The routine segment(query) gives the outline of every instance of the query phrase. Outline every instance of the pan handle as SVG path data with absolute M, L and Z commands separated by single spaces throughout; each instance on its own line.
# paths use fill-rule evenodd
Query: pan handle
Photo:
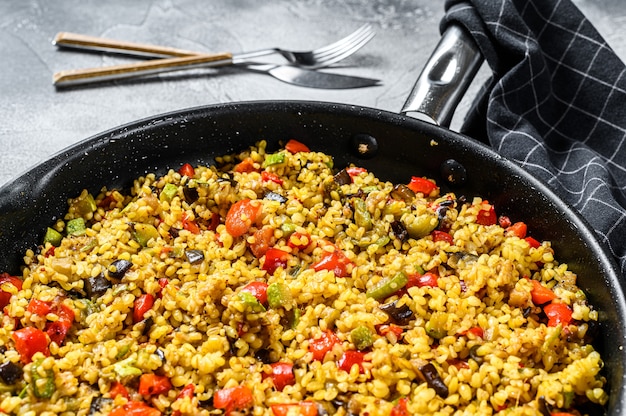
M 465 30 L 456 25 L 451 25 L 446 29 L 439 42 L 423 69 L 403 107 L 400 113 L 416 112 L 426 116 L 431 123 L 447 127 L 449 126 L 455 110 L 483 62 L 483 58 L 475 42 Z

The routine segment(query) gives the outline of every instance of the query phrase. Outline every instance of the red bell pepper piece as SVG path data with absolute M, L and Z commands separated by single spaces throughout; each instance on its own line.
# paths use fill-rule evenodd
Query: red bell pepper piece
M 160 411 L 149 406 L 146 403 L 138 401 L 130 401 L 122 406 L 115 408 L 108 416 L 162 416 Z
M 187 230 L 193 234 L 198 234 L 200 233 L 200 229 L 196 223 L 195 221 L 189 219 L 186 213 L 182 215 L 181 223 L 182 222 L 183 229 Z
M 12 335 L 16 350 L 20 354 L 21 360 L 25 365 L 32 361 L 32 357 L 38 352 L 42 352 L 44 355 L 49 356 L 48 343 L 48 338 L 45 332 L 37 328 L 31 327 L 24 327 L 24 328 L 14 331 Z
M 117 381 L 114 381 L 111 386 L 110 390 L 109 391 L 110 398 L 114 398 L 119 395 L 126 398 L 127 399 L 129 398 L 129 394 L 125 386 L 121 383 Z
M 243 199 L 233 204 L 228 211 L 225 223 L 227 232 L 234 237 L 239 237 L 247 232 L 255 221 L 259 212 L 261 207 L 260 203 L 247 199 Z
M 262 181 L 267 182 L 269 181 L 282 185 L 284 182 L 278 175 L 272 172 L 269 172 L 265 170 L 261 172 L 261 175 Z
M 416 193 L 421 193 L 427 196 L 431 194 L 434 190 L 438 189 L 437 185 L 432 181 L 426 178 L 414 176 L 411 179 L 409 184 L 407 185 L 409 189 Z
M 404 331 L 401 327 L 395 324 L 382 324 L 377 327 L 377 331 L 381 336 L 385 336 L 390 333 L 395 334 L 396 338 L 400 338 Z
M 408 288 L 416 286 L 419 287 L 438 287 L 438 275 L 433 272 L 427 272 L 421 275 L 417 273 L 408 276 L 408 281 L 405 287 Z
M 245 285 L 241 290 L 247 292 L 251 294 L 263 305 L 267 305 L 267 292 L 268 284 L 264 282 L 258 281 L 254 281 Z
M 472 327 L 462 333 L 464 335 L 470 333 L 476 337 L 483 338 L 484 338 L 484 330 L 480 327 Z
M 532 300 L 535 305 L 541 305 L 549 302 L 556 298 L 556 294 L 548 288 L 542 285 L 539 281 L 535 280 L 530 280 L 533 286 L 531 290 L 531 296 Z
M 308 233 L 295 232 L 290 235 L 287 245 L 291 248 L 296 248 L 299 250 L 303 250 L 307 248 L 312 242 L 311 237 Z
M 476 223 L 484 226 L 495 225 L 497 221 L 497 217 L 495 212 L 495 208 L 486 201 L 483 201 L 481 209 L 477 213 Z
M 149 311 L 152 307 L 154 303 L 154 296 L 150 294 L 144 294 L 136 298 L 134 302 L 133 317 L 133 322 L 136 323 L 142 321 L 144 318 L 144 314 Z
M 407 409 L 407 398 L 400 398 L 396 404 L 392 409 L 390 413 L 390 416 L 409 416 L 410 414 Z
M 318 416 L 318 408 L 316 403 L 305 401 L 297 403 L 283 404 L 279 404 L 271 405 L 271 409 L 274 416 L 286 416 L 294 414 L 300 416 Z
M 336 277 L 345 277 L 349 276 L 348 269 L 348 265 L 354 264 L 342 251 L 337 249 L 332 252 L 326 252 L 318 262 L 312 265 L 312 267 L 315 271 L 326 270 L 333 271 Z
M 537 240 L 535 238 L 528 236 L 530 237 L 526 237 L 525 240 L 532 248 L 536 248 L 540 247 L 541 243 Z
M 543 307 L 544 312 L 548 318 L 548 326 L 553 327 L 562 324 L 565 326 L 569 325 L 572 321 L 572 314 L 573 312 L 571 308 L 565 304 L 561 303 L 552 303 L 547 305 Z
M 284 362 L 279 362 L 271 364 L 271 372 L 268 376 L 272 381 L 276 390 L 281 391 L 287 386 L 294 385 L 296 381 L 292 363 Z
M 506 231 L 507 235 L 511 235 L 516 236 L 521 239 L 523 239 L 526 237 L 527 229 L 527 225 L 523 222 L 517 222 L 506 228 Z
M 252 158 L 248 157 L 247 157 L 235 166 L 234 169 L 235 172 L 243 173 L 247 173 L 252 172 L 257 170 L 254 166 L 254 162 Z
M 195 174 L 195 169 L 189 163 L 185 163 L 180 167 L 178 171 L 181 175 L 186 176 L 190 178 L 193 178 Z
M 353 365 L 358 365 L 359 373 L 363 373 L 364 371 L 363 365 L 365 353 L 360 351 L 349 350 L 344 352 L 338 362 L 338 367 L 346 372 L 350 372 Z
M 227 415 L 233 411 L 243 410 L 253 406 L 253 398 L 252 391 L 246 386 L 241 385 L 236 387 L 219 390 L 214 393 L 213 402 L 214 407 L 218 409 L 225 409 Z
M 338 344 L 340 341 L 336 334 L 330 330 L 326 330 L 326 331 L 322 333 L 320 337 L 310 340 L 308 349 L 313 355 L 313 359 L 318 361 L 322 361 L 327 353 L 333 349 L 334 345 Z
M 290 253 L 276 248 L 269 248 L 265 254 L 265 259 L 261 267 L 264 270 L 268 272 L 271 276 L 279 267 L 286 268 Z
M 310 152 L 310 150 L 307 146 L 297 140 L 291 139 L 286 143 L 285 148 L 286 150 L 294 154 L 300 152 Z
M 62 345 L 65 338 L 74 321 L 75 315 L 73 310 L 69 307 L 63 304 L 54 311 L 57 315 L 58 319 L 50 323 L 46 327 L 46 332 L 52 342 L 56 342 L 58 345 Z
M 265 226 L 258 230 L 253 234 L 254 242 L 250 244 L 250 249 L 256 258 L 260 258 L 264 255 L 273 243 L 274 233 L 274 228 Z
M 438 230 L 434 230 L 431 234 L 434 242 L 443 241 L 447 242 L 452 245 L 454 243 L 453 238 L 449 233 L 442 231 Z
M 147 396 L 156 395 L 162 394 L 167 392 L 172 389 L 172 385 L 168 377 L 149 373 L 150 374 L 142 374 L 140 377 L 138 390 L 139 394 Z
M 0 276 L 0 309 L 2 309 L 9 304 L 10 300 L 13 294 L 9 292 L 2 289 L 2 286 L 7 285 L 13 285 L 18 291 L 22 289 L 22 280 L 15 276 L 12 276 L 7 273 L 2 273 Z
M 33 314 L 44 317 L 53 310 L 50 302 L 47 302 L 32 298 L 30 301 L 27 308 L 27 311 Z

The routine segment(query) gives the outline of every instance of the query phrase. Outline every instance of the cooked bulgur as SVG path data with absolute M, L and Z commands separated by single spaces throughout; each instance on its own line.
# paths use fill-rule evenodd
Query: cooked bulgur
M 292 140 L 280 151 L 268 152 L 264 140 L 240 154 L 220 157 L 212 167 L 183 165 L 161 177 L 150 174 L 137 179 L 129 192 L 104 188 L 94 197 L 86 191 L 69 201 L 68 215 L 48 228 L 42 246 L 25 254 L 22 277 L 0 276 L 2 326 L 0 333 L 0 410 L 8 414 L 159 415 L 253 414 L 258 415 L 461 415 L 583 413 L 607 403 L 601 357 L 590 344 L 598 317 L 565 264 L 559 263 L 549 241 L 537 241 L 521 220 L 507 217 L 485 200 L 441 193 L 434 181 L 419 177 L 407 178 L 406 184 L 394 185 L 359 167 L 333 168 L 333 159 Z

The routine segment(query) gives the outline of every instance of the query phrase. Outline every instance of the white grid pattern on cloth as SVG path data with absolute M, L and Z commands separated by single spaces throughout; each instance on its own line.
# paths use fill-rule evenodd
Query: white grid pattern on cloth
M 626 277 L 626 68 L 590 23 L 569 0 L 447 0 L 444 25 L 452 21 L 460 23 L 470 32 L 494 73 L 493 83 L 483 88 L 483 93 L 490 94 L 470 112 L 463 130 L 485 129 L 490 145 L 502 155 L 514 161 L 545 182 L 586 218 L 601 240 L 618 261 L 622 274 Z

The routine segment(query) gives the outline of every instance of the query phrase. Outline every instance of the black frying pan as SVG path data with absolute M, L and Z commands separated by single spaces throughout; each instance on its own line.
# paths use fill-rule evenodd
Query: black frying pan
M 314 102 L 275 101 L 217 105 L 189 109 L 134 122 L 97 135 L 73 145 L 0 188 L 0 270 L 18 274 L 24 250 L 40 245 L 45 228 L 67 211 L 67 198 L 77 196 L 84 187 L 96 194 L 104 184 L 110 188 L 129 188 L 133 179 L 148 172 L 163 173 L 184 163 L 213 164 L 215 156 L 241 150 L 261 139 L 267 140 L 269 149 L 277 148 L 291 137 L 303 142 L 313 149 L 334 155 L 336 168 L 352 163 L 366 168 L 384 179 L 406 183 L 411 175 L 425 175 L 436 179 L 442 188 L 469 197 L 479 195 L 494 203 L 499 214 L 508 215 L 513 221 L 525 221 L 534 238 L 551 240 L 559 258 L 578 274 L 580 287 L 587 293 L 590 301 L 600 312 L 600 334 L 596 344 L 606 363 L 606 375 L 610 384 L 607 414 L 619 414 L 626 405 L 626 386 L 624 382 L 626 355 L 624 348 L 626 307 L 623 283 L 616 266 L 585 222 L 543 184 L 520 168 L 475 140 L 443 128 L 399 114 L 341 104 Z M 466 180 L 449 183 L 441 171 L 442 165 L 452 158 L 466 169 Z M 363 155 L 358 150 L 358 144 L 364 141 L 378 148 Z

